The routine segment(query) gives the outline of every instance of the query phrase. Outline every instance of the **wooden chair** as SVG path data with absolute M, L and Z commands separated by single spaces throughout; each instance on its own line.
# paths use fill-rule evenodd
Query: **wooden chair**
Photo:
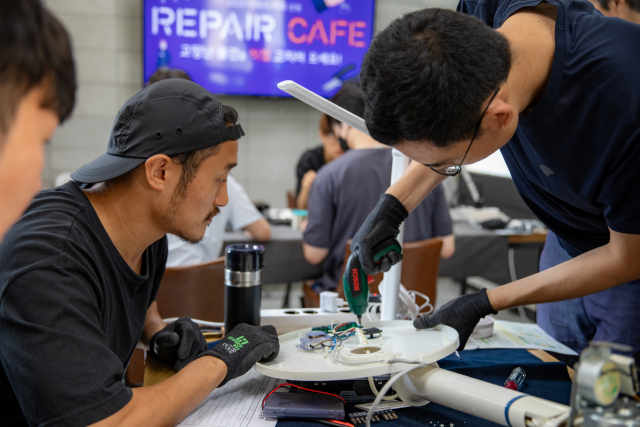
M 296 200 L 297 202 L 297 196 L 295 191 L 293 190 L 287 190 L 286 193 L 287 203 L 287 207 L 290 209 L 296 209 L 297 207 Z
M 215 322 L 224 322 L 224 256 L 210 262 L 182 267 L 170 267 L 166 269 L 161 285 L 156 298 L 161 316 L 166 318 L 186 316 L 197 319 Z
M 442 239 L 438 237 L 432 239 L 403 243 L 403 258 L 401 278 L 401 282 L 406 289 L 420 292 L 429 297 L 432 304 L 435 302 L 440 258 L 440 252 L 442 245 Z M 312 282 L 303 284 L 303 307 L 319 307 L 319 296 L 311 288 Z M 342 273 L 336 290 L 340 298 L 344 298 L 344 289 L 342 283 L 345 265 L 351 253 L 350 247 L 351 239 L 346 244 Z M 379 293 L 379 285 L 383 278 L 383 273 L 372 276 L 374 280 L 370 285 L 370 292 Z
M 403 257 L 401 277 L 401 282 L 407 290 L 414 290 L 422 293 L 430 298 L 431 303 L 435 303 L 440 257 L 440 253 L 442 245 L 442 239 L 438 237 L 432 239 L 410 242 L 405 242 L 403 246 Z M 383 278 L 383 272 L 373 276 L 374 282 L 369 285 L 372 293 L 379 293 L 379 285 Z M 344 267 L 348 258 L 351 254 L 350 245 L 351 241 L 349 240 L 346 245 L 345 254 L 342 273 L 344 274 Z M 339 297 L 344 298 L 344 291 L 343 286 L 338 286 Z
M 224 322 L 224 256 L 209 262 L 188 266 L 166 268 L 156 299 L 161 317 L 166 318 L 186 316 L 197 319 L 218 322 Z M 125 374 L 125 381 L 132 386 L 141 386 L 144 378 L 144 351 L 136 348 Z

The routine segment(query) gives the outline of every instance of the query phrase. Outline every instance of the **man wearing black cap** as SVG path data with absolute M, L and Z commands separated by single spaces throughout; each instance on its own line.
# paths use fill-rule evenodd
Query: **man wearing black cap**
M 227 203 L 226 177 L 237 162 L 237 141 L 243 134 L 235 109 L 222 105 L 216 98 L 195 83 L 175 78 L 152 85 L 131 98 L 117 114 L 106 153 L 71 175 L 79 183 L 99 183 L 88 190 L 80 190 L 74 182 L 40 193 L 17 224 L 8 232 L 0 248 L 0 406 L 4 425 L 102 425 L 175 425 L 215 388 L 246 372 L 255 362 L 273 360 L 279 349 L 275 327 L 240 325 L 229 332 L 221 344 L 209 351 L 196 325 L 185 317 L 165 327 L 158 313 L 155 298 L 164 270 L 167 253 L 166 232 L 196 243 L 219 208 Z M 156 355 L 175 364 L 176 376 L 153 387 L 131 390 L 122 385 L 123 374 L 138 340 L 149 345 Z

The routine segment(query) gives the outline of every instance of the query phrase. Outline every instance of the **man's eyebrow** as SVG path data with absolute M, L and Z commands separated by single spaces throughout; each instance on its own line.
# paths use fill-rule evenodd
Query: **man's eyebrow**
M 228 163 L 225 169 L 226 170 L 230 170 L 237 166 L 239 164 L 236 162 L 232 163 Z

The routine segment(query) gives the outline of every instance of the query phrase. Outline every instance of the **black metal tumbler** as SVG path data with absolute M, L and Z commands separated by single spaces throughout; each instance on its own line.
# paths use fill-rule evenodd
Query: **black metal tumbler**
M 249 244 L 235 244 L 227 247 L 225 253 L 225 330 L 229 331 L 239 324 L 244 323 L 256 326 L 260 326 L 261 286 L 261 273 L 264 263 L 264 246 Z

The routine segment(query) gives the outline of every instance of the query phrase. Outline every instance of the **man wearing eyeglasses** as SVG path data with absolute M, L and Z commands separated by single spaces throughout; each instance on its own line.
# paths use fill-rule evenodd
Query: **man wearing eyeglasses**
M 518 190 L 528 206 L 551 229 L 540 261 L 541 273 L 496 288 L 462 296 L 414 323 L 419 329 L 447 323 L 460 333 L 460 350 L 464 347 L 473 329 L 481 317 L 512 307 L 538 303 L 538 325 L 577 352 L 594 339 L 631 345 L 631 355 L 640 360 L 640 310 L 636 309 L 640 294 L 640 201 L 637 191 L 640 181 L 640 62 L 636 53 L 640 40 L 640 26 L 619 20 L 605 19 L 589 2 L 562 0 L 461 0 L 457 12 L 431 8 L 405 15 L 376 36 L 365 58 L 361 74 L 367 125 L 372 137 L 405 153 L 414 160 L 403 177 L 384 194 L 353 240 L 352 250 L 359 249 L 362 264 L 368 275 L 387 268 L 389 262 L 373 265 L 372 250 L 376 243 L 397 234 L 399 225 L 411 210 L 445 178 L 460 173 L 461 165 L 473 163 L 500 149 Z

